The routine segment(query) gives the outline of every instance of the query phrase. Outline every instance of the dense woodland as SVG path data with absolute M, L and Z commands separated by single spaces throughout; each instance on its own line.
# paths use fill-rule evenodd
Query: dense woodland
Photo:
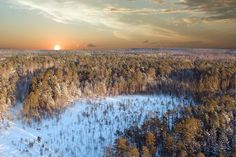
M 167 157 L 172 156 L 189 157 L 217 156 L 224 157 L 229 156 L 236 157 L 236 104 L 235 100 L 236 90 L 236 59 L 234 54 L 228 58 L 213 58 L 215 59 L 171 55 L 141 54 L 74 54 L 69 54 L 25 55 L 0 58 L 0 112 L 1 118 L 6 117 L 5 113 L 18 101 L 23 102 L 23 109 L 22 114 L 27 122 L 34 120 L 39 121 L 44 118 L 59 114 L 68 105 L 72 102 L 82 97 L 91 97 L 122 94 L 153 93 L 164 93 L 174 95 L 183 95 L 194 98 L 198 105 L 190 105 L 184 108 L 169 111 L 160 119 L 156 118 L 148 119 L 141 127 L 135 126 L 128 128 L 123 133 L 119 133 L 120 137 L 116 141 L 114 147 L 108 148 L 105 154 L 106 156 L 129 157 L 153 157 L 158 155 Z

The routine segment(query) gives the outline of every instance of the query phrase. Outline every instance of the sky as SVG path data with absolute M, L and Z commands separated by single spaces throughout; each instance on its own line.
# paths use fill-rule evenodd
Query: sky
M 0 48 L 42 49 L 53 49 L 57 44 L 63 49 L 101 49 L 124 48 L 161 48 L 165 47 L 196 48 L 236 48 L 236 0 L 95 0 L 0 0 Z

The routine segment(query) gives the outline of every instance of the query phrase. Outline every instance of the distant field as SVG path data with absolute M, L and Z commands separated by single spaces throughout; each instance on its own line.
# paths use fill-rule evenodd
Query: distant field
M 147 49 L 143 49 L 135 48 L 133 49 L 118 49 L 98 50 L 64 50 L 60 51 L 46 50 L 32 50 L 4 49 L 0 49 L 0 58 L 3 57 L 8 57 L 14 55 L 18 56 L 23 55 L 48 55 L 75 54 L 114 54 L 118 55 L 125 54 L 131 54 L 150 55 L 155 55 L 165 57 L 169 56 L 180 57 L 200 58 L 209 59 L 217 59 L 224 58 L 231 59 L 235 57 L 236 57 L 236 49 L 203 49 L 195 48 L 197 49 L 191 48 L 167 48 Z

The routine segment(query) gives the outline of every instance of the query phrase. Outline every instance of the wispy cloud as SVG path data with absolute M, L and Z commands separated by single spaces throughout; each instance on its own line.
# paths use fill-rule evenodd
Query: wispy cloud
M 57 22 L 66 23 L 68 23 L 78 21 L 82 21 L 93 24 L 103 24 L 102 18 L 108 18 L 98 9 L 94 7 L 91 7 L 79 2 L 74 0 L 70 1 L 66 1 L 60 0 L 62 1 L 54 0 L 10 0 L 9 2 L 13 5 L 17 6 L 20 8 L 31 10 L 35 10 L 38 11 L 45 16 Z
M 115 7 L 111 6 L 104 9 L 104 11 L 108 13 L 112 13 L 127 14 L 137 14 L 144 15 L 161 14 L 172 14 L 181 13 L 185 13 L 189 12 L 188 10 L 172 9 L 162 9 L 146 8 L 131 8 L 119 7 Z
M 164 3 L 164 1 L 162 0 L 151 0 L 152 2 L 160 4 Z
M 131 36 L 128 32 L 128 35 L 126 31 L 126 33 L 124 32 L 118 31 L 114 31 L 113 34 L 114 36 L 120 39 L 129 40 L 130 42 L 131 38 Z
M 91 43 L 87 45 L 87 47 L 92 48 L 96 47 L 96 45 L 95 45 Z
M 88 34 L 85 39 L 84 43 L 91 43 L 87 41 L 92 41 L 100 46 L 105 45 L 105 41 L 111 41 L 111 45 L 122 44 L 126 45 L 138 43 L 144 46 L 152 45 L 151 46 L 161 45 L 167 43 L 175 43 L 180 45 L 189 44 L 206 46 L 202 43 L 206 43 L 214 45 L 217 39 L 217 44 L 230 41 L 231 45 L 235 45 L 236 37 L 235 31 L 236 21 L 236 0 L 100 0 L 96 1 L 92 0 L 7 0 L 0 4 L 9 9 L 17 9 L 27 11 L 33 13 L 29 16 L 35 18 L 35 14 L 39 14 L 51 20 L 64 25 L 57 29 L 62 31 L 68 38 L 74 36 L 79 39 L 83 35 Z M 47 25 L 49 30 L 54 29 L 54 24 L 43 22 L 46 21 L 40 18 L 40 22 Z M 7 10 L 8 15 L 3 15 L 6 11 L 5 9 L 0 11 L 2 16 L 10 17 L 9 13 L 12 10 Z M 26 22 L 31 22 L 32 18 L 25 18 L 23 23 Z M 14 21 L 15 17 L 10 19 L 13 23 L 18 24 L 18 20 Z M 91 47 L 92 45 L 85 44 L 84 47 Z M 105 36 L 98 36 L 102 34 Z
M 145 40 L 145 41 L 142 42 L 146 44 L 149 43 L 149 40 Z
M 105 8 L 104 11 L 108 13 L 113 13 L 128 14 L 144 14 L 142 15 L 149 14 L 159 14 L 160 12 L 160 10 L 149 8 L 141 8 L 137 9 L 133 8 L 117 7 L 110 6 L 110 7 Z
M 149 14 L 154 14 L 171 12 L 167 10 L 160 10 L 148 8 L 135 9 L 114 7 L 110 6 L 110 7 L 105 6 L 101 7 L 102 6 L 98 7 L 84 2 L 86 1 L 69 0 L 71 1 L 61 0 L 9 0 L 9 3 L 20 8 L 25 9 L 32 11 L 37 11 L 41 14 L 50 19 L 57 22 L 66 24 L 69 23 L 85 22 L 89 24 L 94 25 L 101 27 L 105 27 L 113 31 L 113 35 L 117 37 L 122 39 L 131 40 L 135 36 L 139 35 L 144 36 L 155 36 L 161 38 L 165 38 L 169 39 L 170 35 L 173 38 L 182 36 L 176 32 L 172 30 L 155 25 L 151 23 L 139 24 L 133 24 L 129 22 L 124 22 L 120 19 L 120 15 L 115 14 L 111 14 L 111 12 L 124 13 Z
M 202 12 L 205 13 L 204 16 L 199 17 L 200 19 L 207 20 L 236 20 L 236 1 L 234 0 L 179 0 L 179 4 L 186 6 L 186 9 L 198 12 Z

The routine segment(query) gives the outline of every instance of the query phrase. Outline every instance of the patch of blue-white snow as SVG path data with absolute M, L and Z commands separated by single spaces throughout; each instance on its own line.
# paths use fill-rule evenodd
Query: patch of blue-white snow
M 141 125 L 147 117 L 160 116 L 168 110 L 174 109 L 178 106 L 184 106 L 189 104 L 191 100 L 184 99 L 183 97 L 178 98 L 166 95 L 133 95 L 131 96 L 120 96 L 108 97 L 103 99 L 99 98 L 95 99 L 82 99 L 75 102 L 74 105 L 68 108 L 61 114 L 59 118 L 46 119 L 41 121 L 40 123 L 34 123 L 30 126 L 17 119 L 9 121 L 9 127 L 5 129 L 0 130 L 0 157 L 37 157 L 41 156 L 50 157 L 48 156 L 55 157 L 102 157 L 106 147 L 112 145 L 117 136 L 116 135 L 117 130 L 121 131 L 133 125 Z M 15 111 L 12 113 L 16 114 Z

